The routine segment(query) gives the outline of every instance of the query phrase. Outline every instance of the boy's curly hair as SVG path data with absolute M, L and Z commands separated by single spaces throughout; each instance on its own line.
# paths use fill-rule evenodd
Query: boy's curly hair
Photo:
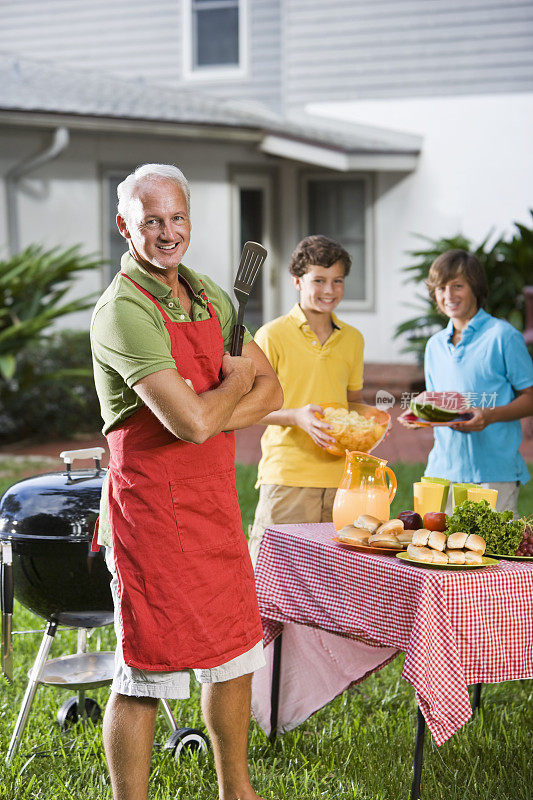
M 311 265 L 315 265 L 328 268 L 339 261 L 344 265 L 344 276 L 348 275 L 351 265 L 351 258 L 348 252 L 337 242 L 323 235 L 310 235 L 301 240 L 292 253 L 289 270 L 292 275 L 300 277 L 306 273 Z

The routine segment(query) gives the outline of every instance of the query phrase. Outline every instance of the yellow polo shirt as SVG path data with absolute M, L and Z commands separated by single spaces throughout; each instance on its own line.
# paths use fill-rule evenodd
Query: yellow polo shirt
M 255 340 L 264 352 L 276 372 L 284 392 L 284 408 L 296 408 L 309 404 L 347 403 L 347 391 L 359 391 L 363 384 L 363 357 L 364 341 L 361 332 L 332 315 L 334 331 L 322 346 L 310 327 L 300 305 L 296 304 L 289 313 L 266 324 L 256 333 Z M 268 425 L 261 440 L 262 454 L 258 469 L 258 484 L 273 484 L 290 486 L 327 488 L 338 486 L 344 470 L 344 458 L 333 456 L 315 444 L 309 435 L 296 426 Z

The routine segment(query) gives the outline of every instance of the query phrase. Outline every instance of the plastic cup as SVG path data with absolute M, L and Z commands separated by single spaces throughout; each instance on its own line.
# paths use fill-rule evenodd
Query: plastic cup
M 475 502 L 479 502 L 482 500 L 486 500 L 492 509 L 495 509 L 497 500 L 498 492 L 497 490 L 482 488 L 484 487 L 477 487 L 473 488 L 467 488 L 467 499 Z
M 450 480 L 443 478 L 435 478 L 428 476 L 423 476 L 421 479 L 422 482 L 427 483 L 440 484 L 444 487 L 442 503 L 440 510 L 441 512 L 445 512 L 446 505 L 448 498 L 450 487 Z
M 419 482 L 413 483 L 414 511 L 418 513 L 422 517 L 429 512 L 439 512 L 443 507 L 443 499 L 446 486 L 439 483 Z
M 468 488 L 478 488 L 476 484 L 462 483 L 454 483 L 453 488 L 453 507 L 459 506 L 468 499 L 467 494 Z

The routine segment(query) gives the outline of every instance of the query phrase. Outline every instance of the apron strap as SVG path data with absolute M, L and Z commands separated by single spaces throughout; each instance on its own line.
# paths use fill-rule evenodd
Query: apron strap
M 128 276 L 125 273 L 121 272 L 121 275 L 129 280 L 147 297 L 154 303 L 161 313 L 166 323 L 167 322 L 173 322 L 160 304 L 154 297 L 154 296 Z

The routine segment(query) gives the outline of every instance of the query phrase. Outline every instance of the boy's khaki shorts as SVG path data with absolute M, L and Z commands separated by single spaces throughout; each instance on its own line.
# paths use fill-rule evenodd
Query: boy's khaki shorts
M 249 549 L 252 562 L 255 567 L 261 541 L 266 528 L 274 524 L 332 522 L 332 509 L 337 488 L 293 487 L 278 485 L 261 485 L 259 499 L 252 528 L 249 537 Z

